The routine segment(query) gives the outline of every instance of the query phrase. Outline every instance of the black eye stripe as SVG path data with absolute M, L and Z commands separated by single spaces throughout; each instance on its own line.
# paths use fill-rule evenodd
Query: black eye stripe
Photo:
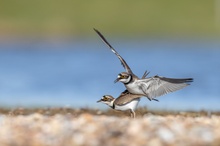
M 102 100 L 105 101 L 109 100 L 108 99 L 107 96 L 103 96 Z

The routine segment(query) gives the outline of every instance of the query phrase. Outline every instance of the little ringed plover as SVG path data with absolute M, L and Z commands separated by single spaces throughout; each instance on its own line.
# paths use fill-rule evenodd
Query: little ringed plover
M 184 78 L 180 79 L 176 78 L 172 78 L 162 77 L 157 75 L 152 77 L 145 78 L 148 74 L 146 74 L 144 78 L 139 78 L 134 74 L 126 62 L 119 54 L 108 42 L 102 34 L 96 29 L 94 29 L 97 34 L 99 35 L 102 40 L 111 50 L 118 58 L 125 69 L 127 71 L 119 73 L 115 82 L 122 82 L 130 93 L 140 95 L 147 97 L 150 101 L 153 100 L 159 101 L 155 98 L 165 94 L 179 90 L 189 85 L 190 82 L 193 82 L 193 78 Z
M 131 116 L 131 117 L 135 118 L 135 109 L 136 109 L 138 104 L 140 100 L 140 97 L 143 95 L 137 95 L 129 93 L 126 89 L 125 91 L 120 94 L 118 98 L 115 98 L 110 95 L 105 95 L 99 100 L 96 102 L 101 102 L 107 105 L 113 109 L 122 111 L 129 110 L 130 110 Z

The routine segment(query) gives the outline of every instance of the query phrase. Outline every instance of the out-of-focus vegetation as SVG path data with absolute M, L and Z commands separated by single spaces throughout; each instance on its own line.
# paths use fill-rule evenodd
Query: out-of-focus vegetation
M 13 34 L 19 34 L 27 35 L 25 34 L 44 35 L 75 35 L 93 33 L 92 30 L 93 27 L 109 32 L 121 34 L 145 35 L 160 34 L 207 35 L 218 35 L 220 31 L 220 2 L 217 0 L 186 0 L 182 1 L 172 0 L 140 0 L 136 1 L 128 0 L 125 1 L 121 0 L 113 0 L 109 1 L 97 0 L 88 1 L 72 0 L 0 0 L 0 35 Z
M 102 115 L 114 116 L 125 117 L 129 117 L 130 115 L 130 111 L 119 111 L 111 109 L 106 110 L 102 110 L 87 108 L 82 108 L 78 109 L 63 107 L 43 108 L 21 108 L 23 107 L 17 108 L 12 108 L 14 109 L 8 108 L 1 108 L 0 106 L 0 114 L 5 115 L 11 116 L 28 115 L 34 114 L 36 113 L 49 116 L 53 116 L 57 114 L 65 115 L 69 114 L 70 115 L 78 116 L 82 114 Z M 141 107 L 136 110 L 136 116 L 138 117 L 142 117 L 145 115 L 159 115 L 163 116 L 172 115 L 176 115 L 176 116 L 180 115 L 184 117 L 196 117 L 203 116 L 220 115 L 220 112 L 215 112 L 203 111 L 187 111 L 183 112 L 179 111 L 154 110 L 150 110 L 145 107 Z

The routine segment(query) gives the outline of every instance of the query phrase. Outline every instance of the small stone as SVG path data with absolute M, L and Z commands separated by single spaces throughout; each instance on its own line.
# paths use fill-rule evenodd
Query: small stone
M 147 144 L 149 146 L 163 146 L 163 145 L 159 138 L 153 138 L 152 140 L 151 138 Z
M 161 139 L 163 141 L 167 143 L 173 143 L 174 139 L 175 138 L 173 133 L 172 132 L 172 131 L 167 128 L 163 127 L 159 128 L 159 129 L 157 133 L 158 135 Z

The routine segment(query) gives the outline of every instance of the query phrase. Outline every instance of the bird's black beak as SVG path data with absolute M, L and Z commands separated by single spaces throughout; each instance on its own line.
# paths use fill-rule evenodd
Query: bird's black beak
M 119 81 L 120 79 L 121 78 L 117 78 L 114 82 L 115 83 Z
M 103 100 L 101 99 L 96 102 L 98 103 L 102 101 Z

